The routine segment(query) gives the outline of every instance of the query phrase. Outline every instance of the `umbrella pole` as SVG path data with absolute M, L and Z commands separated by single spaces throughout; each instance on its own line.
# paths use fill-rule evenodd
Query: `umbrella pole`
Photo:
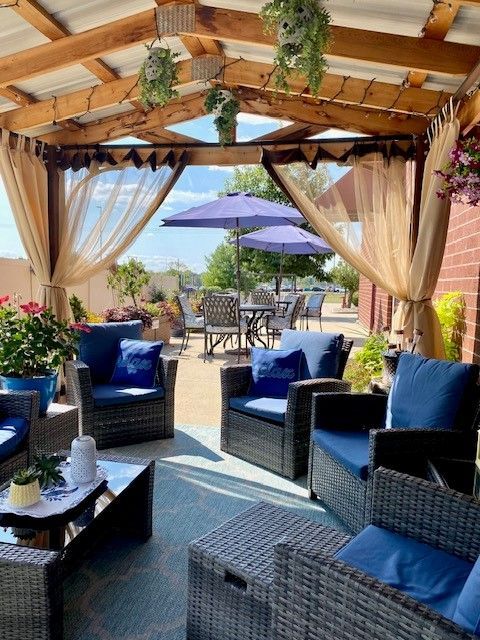
M 240 279 L 240 258 L 239 229 L 238 222 L 237 220 L 236 235 L 236 273 L 237 287 L 238 305 L 237 309 L 238 329 L 238 340 L 237 363 L 241 362 L 240 361 L 241 343 L 241 330 L 240 307 L 241 284 Z
M 281 293 L 281 288 L 283 276 L 283 271 L 284 251 L 284 245 L 282 245 L 282 249 L 280 257 L 279 276 L 279 291 L 278 298 L 280 301 Z

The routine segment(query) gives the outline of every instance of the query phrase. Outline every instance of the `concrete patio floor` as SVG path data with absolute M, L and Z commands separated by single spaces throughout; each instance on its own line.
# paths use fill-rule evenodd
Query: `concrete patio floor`
M 186 351 L 179 357 L 178 354 L 181 343 L 181 338 L 171 338 L 171 345 L 165 345 L 163 353 L 167 355 L 171 355 L 179 358 L 179 363 L 176 387 L 175 424 L 192 425 L 220 426 L 220 369 L 223 365 L 236 363 L 237 359 L 235 355 L 226 355 L 221 346 L 217 347 L 214 357 L 208 357 L 204 364 L 203 359 L 203 334 L 192 334 Z M 354 339 L 354 345 L 352 353 L 362 346 L 368 334 L 366 330 L 358 324 L 356 313 L 339 311 L 338 304 L 324 304 L 322 322 L 324 332 L 335 333 L 343 333 L 346 338 Z M 319 331 L 318 320 L 310 320 L 310 330 Z M 247 361 L 243 355 L 241 362 Z M 277 349 L 279 344 L 277 339 L 276 344 Z

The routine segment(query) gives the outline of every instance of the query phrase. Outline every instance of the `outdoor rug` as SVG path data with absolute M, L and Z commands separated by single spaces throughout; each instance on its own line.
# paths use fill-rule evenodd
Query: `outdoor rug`
M 113 449 L 113 453 L 156 459 L 154 504 L 154 534 L 147 543 L 112 536 L 87 557 L 80 569 L 67 580 L 65 587 L 65 639 L 73 640 L 184 640 L 187 596 L 187 545 L 258 501 L 268 501 L 327 525 L 339 526 L 333 515 L 325 511 L 319 502 L 310 501 L 307 497 L 304 478 L 293 482 L 221 452 L 219 447 L 220 433 L 218 428 L 177 426 L 174 439 L 153 442 Z

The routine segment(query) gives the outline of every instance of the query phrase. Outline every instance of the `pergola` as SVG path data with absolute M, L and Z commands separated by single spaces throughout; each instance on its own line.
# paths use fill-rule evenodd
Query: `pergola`
M 317 96 L 313 98 L 303 77 L 292 80 L 290 94 L 274 91 L 273 36 L 265 34 L 259 13 L 263 0 L 177 0 L 127 0 L 78 2 L 74 0 L 8 0 L 0 8 L 0 129 L 41 141 L 48 172 L 48 227 L 51 273 L 57 263 L 59 243 L 59 164 L 81 152 L 92 155 L 101 148 L 116 157 L 130 152 L 134 163 L 183 162 L 193 165 L 235 165 L 260 163 L 263 154 L 285 159 L 342 160 L 357 141 L 378 140 L 417 142 L 417 182 L 420 186 L 425 131 L 450 100 L 460 104 L 458 114 L 463 134 L 473 131 L 480 119 L 480 0 L 404 0 L 398 4 L 387 0 L 331 0 L 325 4 L 331 14 L 333 42 L 327 56 L 329 67 Z M 206 90 L 215 83 L 235 91 L 242 112 L 289 121 L 288 125 L 256 139 L 221 147 L 176 132 L 169 127 L 205 115 L 204 99 Z M 163 107 L 145 109 L 139 101 L 138 71 L 146 55 L 146 47 L 159 39 L 178 55 L 179 97 Z M 360 139 L 311 140 L 312 136 L 332 128 L 362 134 Z M 145 143 L 127 149 L 107 144 L 126 136 L 135 136 Z

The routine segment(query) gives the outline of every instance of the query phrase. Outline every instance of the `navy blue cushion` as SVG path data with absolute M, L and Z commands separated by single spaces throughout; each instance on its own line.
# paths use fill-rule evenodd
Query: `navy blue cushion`
M 142 322 L 138 320 L 120 323 L 119 322 L 111 323 L 91 323 L 87 325 L 91 329 L 90 333 L 80 332 L 79 353 L 79 359 L 90 367 L 90 374 L 93 383 L 108 383 L 112 376 L 117 356 L 118 341 L 122 338 L 141 339 L 142 335 Z
M 456 608 L 453 617 L 453 621 L 468 631 L 480 636 L 480 558 L 478 558 L 469 576 L 466 581 L 457 601 Z
M 125 385 L 102 384 L 92 386 L 92 394 L 95 406 L 99 407 L 125 404 L 139 402 L 147 402 L 162 399 L 165 394 L 163 387 L 141 388 Z
M 401 353 L 391 391 L 388 399 L 386 424 L 387 428 L 425 427 L 451 429 L 455 427 L 457 415 L 463 400 L 464 392 L 470 394 L 472 390 L 472 379 L 478 377 L 478 369 L 476 365 L 457 363 L 444 360 L 429 359 L 422 356 L 405 353 Z
M 344 338 L 343 334 L 336 334 L 308 331 L 298 331 L 289 329 L 282 331 L 280 346 L 281 349 L 301 349 L 303 353 L 300 372 L 300 380 L 322 378 L 333 378 L 337 377 L 340 356 Z
M 241 396 L 237 397 L 231 397 L 229 405 L 231 409 L 256 417 L 282 424 L 284 423 L 287 405 L 287 399 L 281 398 L 258 397 L 246 396 Z
M 471 563 L 428 545 L 376 526 L 370 525 L 349 542 L 343 549 L 336 553 L 337 558 L 371 576 L 410 596 L 417 601 L 421 602 L 452 621 L 460 593 L 472 569 Z
M 16 417 L 0 418 L 0 462 L 5 460 L 15 453 L 27 435 L 29 430 L 29 424 L 24 418 Z
M 344 431 L 316 429 L 313 432 L 313 439 L 315 443 L 352 473 L 363 480 L 367 479 L 368 472 L 369 450 L 369 435 L 368 431 Z
M 154 342 L 156 341 L 135 340 L 124 338 L 119 341 L 117 349 L 117 358 L 114 371 L 111 380 L 111 384 L 117 384 L 130 385 L 136 387 L 148 388 L 155 386 L 156 374 L 161 351 L 163 346 L 163 341 Z
M 289 384 L 299 380 L 299 375 L 300 361 L 302 354 L 302 350 L 283 350 L 263 349 L 252 347 L 251 352 L 252 374 L 252 381 L 249 392 L 249 395 L 257 397 L 287 398 Z

